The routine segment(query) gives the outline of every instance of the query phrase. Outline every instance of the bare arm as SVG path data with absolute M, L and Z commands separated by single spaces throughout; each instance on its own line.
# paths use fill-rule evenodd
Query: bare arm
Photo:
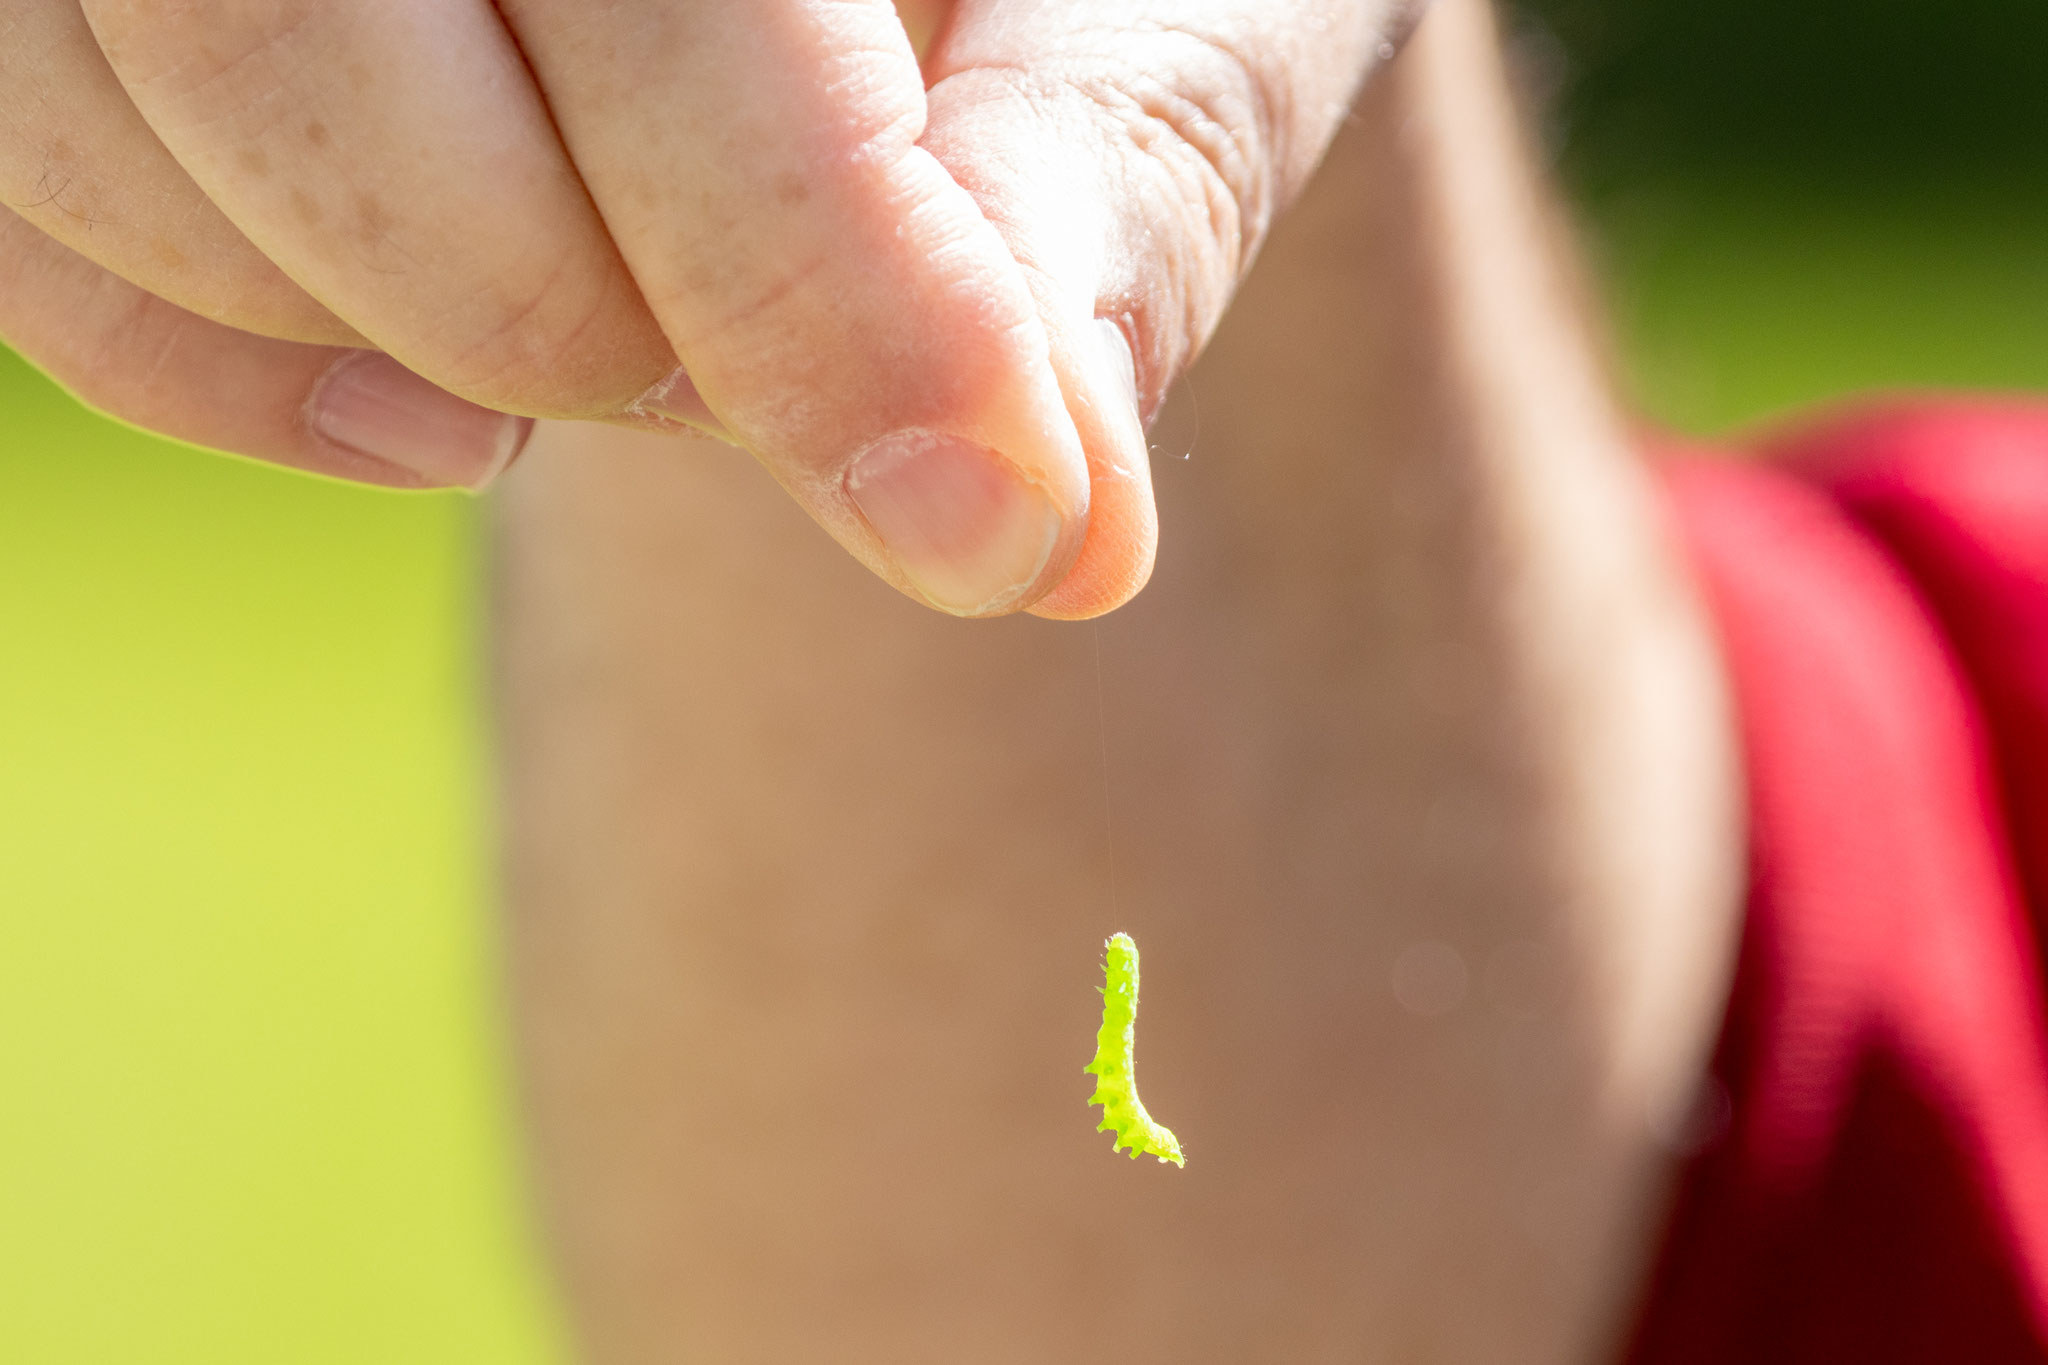
M 1192 382 L 1202 429 L 1194 460 L 1158 470 L 1166 542 L 1152 590 L 1096 628 L 1022 619 L 968 624 L 917 611 L 833 552 L 750 464 L 614 432 L 551 428 L 505 489 L 500 610 L 515 1010 L 540 1191 L 581 1334 L 594 1361 L 1590 1360 L 1612 1345 L 1653 1237 L 1670 1159 L 1656 1133 L 1697 1077 L 1717 1021 L 1735 922 L 1739 851 L 1727 722 L 1713 653 L 1590 343 L 1544 196 L 1523 159 L 1488 20 L 1477 0 L 1443 0 L 1349 126 L 1308 198 L 1283 225 Z M 1185 1172 L 1113 1158 L 1083 1109 L 1098 944 L 1122 928 L 1145 949 L 1144 1096 L 1187 1145 Z

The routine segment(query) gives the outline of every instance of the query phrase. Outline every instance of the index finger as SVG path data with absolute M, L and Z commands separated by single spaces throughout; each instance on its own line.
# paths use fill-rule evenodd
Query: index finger
M 502 7 L 541 83 L 567 145 L 638 285 L 703 399 L 824 527 L 885 578 L 941 609 L 971 616 L 1026 607 L 1063 577 L 1085 534 L 1090 500 L 1087 458 L 1049 358 L 1049 341 L 1017 264 L 975 203 L 917 143 L 925 125 L 925 88 L 905 30 L 887 0 L 792 0 L 772 5 L 730 6 L 627 0 L 594 8 L 577 0 L 504 0 Z

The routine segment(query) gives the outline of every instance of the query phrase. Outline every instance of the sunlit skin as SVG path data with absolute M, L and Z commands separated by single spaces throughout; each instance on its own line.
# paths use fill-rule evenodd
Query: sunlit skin
M 1439 0 L 1410 41 L 1417 6 L 1387 0 L 987 0 L 720 5 L 687 0 L 0 1 L 0 336 L 94 405 L 163 434 L 335 476 L 404 488 L 502 485 L 495 614 L 509 899 L 508 990 L 537 1202 L 581 1347 L 591 1361 L 1590 1361 L 1612 1350 L 1637 1290 L 1674 1159 L 1658 1139 L 1689 1099 L 1721 1008 L 1742 856 L 1715 654 L 1602 366 L 1565 236 L 1527 160 L 1484 0 Z M 1108 1160 L 1075 1106 L 1074 1041 L 1094 1026 L 1074 951 L 1128 926 L 1175 1010 L 1146 1036 L 1151 1098 L 1200 1143 L 1186 1172 Z M 1419 944 L 1464 966 L 1470 993 L 1411 1011 L 1389 981 Z
M 497 585 L 513 995 L 537 1183 L 582 1346 L 593 1361 L 1272 1361 L 1586 1362 L 1610 1358 L 1641 1284 L 1675 1157 L 1663 1144 L 1716 1028 L 1732 940 L 1741 854 L 1717 661 L 1601 364 L 1563 232 L 1526 160 L 1484 9 L 1440 4 L 1359 105 L 1313 186 L 1279 226 L 1206 356 L 1154 431 L 1163 545 L 1152 586 L 1098 625 L 955 621 L 917 610 L 845 564 L 741 456 L 623 433 L 549 426 L 503 490 Z M 1114 929 L 1144 945 L 1146 1101 L 1195 1146 L 1185 1171 L 1108 1158 L 1076 1094 L 1076 1044 L 1100 1022 L 1075 968 Z M 1419 943 L 1462 961 L 1470 988 L 1420 1014 L 1402 1003 L 1395 969 Z
M 1130 599 L 1151 572 L 1157 527 L 1141 422 L 1220 317 L 1244 262 L 1313 167 L 1353 92 L 1407 26 L 1407 0 L 973 0 L 894 7 L 886 0 L 786 0 L 774 5 L 562 0 L 250 0 L 191 6 L 136 0 L 0 0 L 0 203 L 0 336 L 88 400 L 130 421 L 191 441 L 374 483 L 479 486 L 500 475 L 536 417 L 603 419 L 668 432 L 710 428 L 750 450 L 830 537 L 903 592 L 948 612 L 1092 616 Z M 995 480 L 960 479 L 988 494 L 937 531 L 896 519 L 921 500 L 883 496 L 855 476 L 863 455 L 936 434 Z

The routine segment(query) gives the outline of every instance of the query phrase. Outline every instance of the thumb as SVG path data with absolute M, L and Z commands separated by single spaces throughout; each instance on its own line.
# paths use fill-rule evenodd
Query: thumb
M 926 63 L 929 116 L 921 144 L 978 203 L 1021 267 L 1048 337 L 1055 374 L 1086 452 L 1091 488 L 1086 536 L 1068 573 L 1029 609 L 1059 619 L 1097 615 L 1130 599 L 1149 576 L 1158 534 L 1142 425 L 1211 333 L 1278 210 L 1299 190 L 1327 147 L 1365 71 L 1392 52 L 1389 35 L 1405 27 L 1411 4 L 1397 0 L 961 0 Z

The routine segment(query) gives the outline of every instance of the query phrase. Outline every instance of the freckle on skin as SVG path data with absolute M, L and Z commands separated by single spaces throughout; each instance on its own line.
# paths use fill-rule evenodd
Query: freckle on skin
M 807 185 L 801 176 L 792 173 L 779 177 L 775 189 L 775 196 L 778 202 L 785 207 L 795 207 L 807 201 L 811 194 Z
M 69 161 L 76 156 L 75 148 L 66 139 L 59 137 L 52 141 L 47 151 L 47 160 L 52 163 Z
M 307 125 L 304 132 L 307 141 L 314 146 L 324 146 L 330 141 L 330 135 L 322 122 L 314 121 Z
M 317 201 L 302 188 L 294 187 L 291 191 L 291 200 L 293 208 L 300 220 L 309 225 L 317 224 L 321 220 L 323 213 Z
M 188 264 L 187 256 L 166 238 L 155 238 L 151 244 L 151 252 L 156 261 L 167 268 L 178 269 Z
M 247 147 L 240 151 L 237 158 L 238 163 L 244 171 L 253 176 L 260 177 L 267 176 L 270 168 L 267 158 L 259 148 Z

